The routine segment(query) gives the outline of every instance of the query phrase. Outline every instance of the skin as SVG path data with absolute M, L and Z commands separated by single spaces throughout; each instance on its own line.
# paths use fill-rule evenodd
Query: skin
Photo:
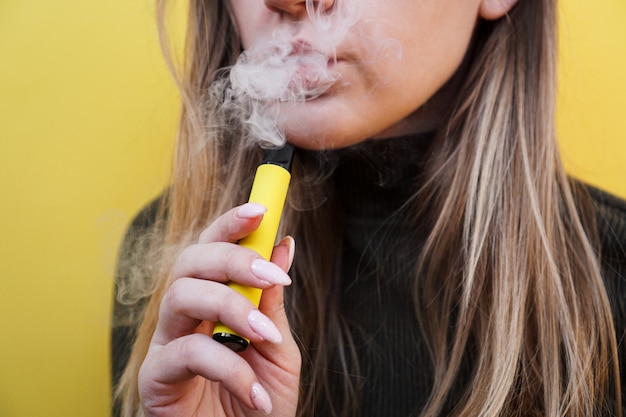
M 345 147 L 371 137 L 388 137 L 420 132 L 433 129 L 433 116 L 442 114 L 450 101 L 451 90 L 455 89 L 454 83 L 446 84 L 453 78 L 465 55 L 478 17 L 498 18 L 514 2 L 503 0 L 466 0 L 444 1 L 422 0 L 361 0 L 361 17 L 336 48 L 338 63 L 329 63 L 339 75 L 339 79 L 328 93 L 317 99 L 294 106 L 284 106 L 285 129 L 289 142 L 301 147 L 313 149 Z M 268 0 L 264 3 L 253 0 L 231 0 L 236 23 L 245 49 L 252 47 L 256 40 L 269 34 L 281 23 L 304 22 L 294 36 L 294 42 L 305 42 L 316 50 L 325 50 L 324 41 L 317 42 L 307 21 L 304 1 Z M 332 12 L 334 0 L 319 1 L 321 7 Z M 401 50 L 401 59 L 396 58 Z M 423 105 L 430 100 L 429 106 Z
M 270 265 L 264 264 L 261 272 L 253 267 L 261 257 L 253 251 L 236 245 L 237 241 L 257 228 L 262 219 L 264 208 L 248 204 L 228 211 L 202 232 L 198 243 L 189 247 L 177 258 L 174 270 L 174 282 L 162 300 L 157 326 L 139 374 L 139 392 L 146 416 L 256 416 L 271 412 L 273 416 L 294 416 L 297 407 L 301 360 L 300 352 L 292 337 L 283 305 L 283 286 L 290 282 L 287 272 L 293 259 L 294 241 L 288 237 L 275 247 Z M 364 6 L 361 18 L 337 48 L 338 61 L 334 68 L 340 75 L 341 82 L 320 98 L 285 109 L 286 131 L 290 142 L 298 146 L 313 149 L 348 146 L 372 137 L 381 138 L 433 129 L 432 122 L 449 101 L 454 78 L 464 57 L 477 19 L 498 19 L 515 4 L 515 0 L 359 0 Z M 253 44 L 253 40 L 287 22 L 303 22 L 293 42 L 306 42 L 316 48 L 315 40 L 306 38 L 307 16 L 304 2 L 299 0 L 230 0 L 244 48 Z M 220 321 L 251 340 L 252 344 L 240 355 L 210 339 L 215 321 Z M 378 31 L 402 45 L 402 59 L 372 59 L 366 34 Z M 265 290 L 258 310 L 246 299 L 222 283 L 233 281 Z M 324 0 L 317 3 L 326 11 L 332 11 L 334 0 Z

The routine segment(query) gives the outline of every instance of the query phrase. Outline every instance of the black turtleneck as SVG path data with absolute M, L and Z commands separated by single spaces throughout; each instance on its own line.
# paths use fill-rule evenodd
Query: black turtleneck
M 334 178 L 340 208 L 343 213 L 343 238 L 341 311 L 350 325 L 358 354 L 362 391 L 360 416 L 380 417 L 417 415 L 427 399 L 432 383 L 432 371 L 427 349 L 420 335 L 411 294 L 416 259 L 420 251 L 419 229 L 411 215 L 416 202 L 412 199 L 417 190 L 424 152 L 431 138 L 424 136 L 372 142 L 339 152 L 339 161 Z
M 361 406 L 357 415 L 361 417 L 418 416 L 428 400 L 433 380 L 433 368 L 426 344 L 420 332 L 413 303 L 415 265 L 426 231 L 421 229 L 417 219 L 412 216 L 417 204 L 424 204 L 415 197 L 420 185 L 420 178 L 430 139 L 426 136 L 370 142 L 339 152 L 334 182 L 343 219 L 343 246 L 341 270 L 341 312 L 349 324 L 358 357 L 362 390 Z M 618 340 L 622 340 L 626 335 L 626 203 L 589 186 L 584 186 L 595 206 L 602 246 L 602 270 L 614 315 Z M 462 388 L 470 377 L 468 363 L 457 377 L 459 384 L 452 396 L 462 395 Z M 626 380 L 623 363 L 626 359 L 626 344 L 622 343 L 620 349 L 622 381 Z M 454 398 L 449 398 L 448 410 L 454 408 Z
M 416 258 L 420 251 L 422 230 L 410 214 L 419 202 L 413 197 L 419 185 L 419 177 L 429 140 L 429 136 L 369 142 L 337 153 L 337 166 L 333 178 L 343 219 L 343 236 L 341 273 L 341 312 L 350 324 L 358 357 L 363 391 L 358 417 L 417 416 L 427 399 L 432 381 L 432 366 L 413 311 L 411 282 Z M 613 309 L 618 342 L 626 338 L 626 202 L 587 186 L 595 206 L 602 246 L 601 259 L 606 286 Z M 111 355 L 113 383 L 117 381 L 127 362 L 138 325 L 127 317 L 139 314 L 147 299 L 132 305 L 114 303 Z M 155 227 L 157 201 L 144 209 L 131 224 L 120 252 L 121 264 L 127 263 L 129 259 L 140 261 L 145 247 L 138 238 Z M 622 370 L 626 361 L 626 343 L 620 343 L 619 350 Z M 116 282 L 127 279 L 119 270 Z M 622 380 L 625 387 L 626 373 L 622 372 Z

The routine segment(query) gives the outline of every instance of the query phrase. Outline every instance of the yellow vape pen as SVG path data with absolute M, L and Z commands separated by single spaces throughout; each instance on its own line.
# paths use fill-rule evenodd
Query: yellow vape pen
M 239 245 L 255 250 L 266 260 L 270 260 L 275 242 L 291 176 L 290 172 L 293 153 L 293 147 L 287 143 L 283 148 L 266 150 L 264 154 L 263 160 L 257 169 L 250 194 L 249 201 L 263 205 L 267 210 L 258 228 L 240 241 Z M 213 339 L 227 346 L 235 352 L 239 352 L 245 350 L 249 344 L 249 340 L 239 335 L 221 323 L 217 323 L 213 332 Z M 257 307 L 260 301 L 262 290 L 230 282 L 229 286 L 245 296 Z

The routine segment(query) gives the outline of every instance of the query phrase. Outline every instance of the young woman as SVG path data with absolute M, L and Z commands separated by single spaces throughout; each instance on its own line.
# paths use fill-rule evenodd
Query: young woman
M 183 109 L 173 177 L 169 189 L 134 221 L 122 250 L 114 316 L 113 351 L 116 414 L 124 416 L 386 416 L 593 416 L 622 414 L 620 375 L 626 355 L 620 342 L 626 325 L 626 204 L 568 178 L 560 165 L 554 129 L 556 6 L 554 0 L 319 0 L 192 0 L 190 9 L 186 66 L 180 75 Z M 282 132 L 296 149 L 292 182 L 281 228 L 287 236 L 275 246 L 271 263 L 235 243 L 258 227 L 266 208 L 245 202 L 262 151 L 249 143 L 245 123 L 223 116 L 224 95 L 206 94 L 227 75 L 239 55 L 279 32 L 288 34 L 295 58 L 320 50 L 331 78 L 323 93 L 278 106 Z M 359 11 L 330 49 L 313 21 L 338 14 L 352 3 Z M 247 350 L 238 354 L 211 339 L 213 326 L 220 320 L 252 341 Z M 265 290 L 258 308 L 224 284 L 231 281 Z M 304 64 L 297 70 L 307 85 L 321 83 Z

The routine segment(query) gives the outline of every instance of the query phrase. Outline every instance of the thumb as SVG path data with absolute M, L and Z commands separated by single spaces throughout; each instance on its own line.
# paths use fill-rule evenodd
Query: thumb
M 280 267 L 286 272 L 288 272 L 292 265 L 295 253 L 295 240 L 290 236 L 286 236 L 274 247 L 270 261 L 274 263 Z
M 264 344 L 262 350 L 283 349 L 291 349 L 296 346 L 291 331 L 284 305 L 284 286 L 277 285 L 263 290 L 259 306 L 259 310 L 269 318 L 276 326 L 280 332 L 283 338 L 282 347 L 271 344 Z M 270 261 L 280 266 L 285 272 L 289 270 L 293 261 L 295 250 L 295 242 L 292 237 L 287 236 L 275 247 Z
M 290 364 L 299 364 L 301 360 L 299 349 L 297 344 L 293 336 L 286 312 L 284 306 L 284 287 L 278 285 L 264 290 L 260 301 L 259 310 L 263 312 L 275 325 L 282 337 L 282 343 L 279 344 L 269 343 L 256 344 L 256 349 L 266 358 L 277 363 Z M 294 371 L 299 370 L 299 365 L 294 365 Z
M 281 332 L 284 338 L 290 331 L 284 307 L 284 287 L 280 286 L 274 286 L 264 291 L 258 308 L 273 321 Z M 295 240 L 290 236 L 285 236 L 274 249 L 272 254 L 271 261 L 279 266 L 286 272 L 288 272 L 293 262 L 295 251 Z
M 285 336 L 284 330 L 288 330 L 289 328 L 284 307 L 284 287 L 278 285 L 264 290 L 259 305 L 259 310 L 261 311 L 276 324 L 282 335 Z M 274 247 L 271 258 L 271 262 L 279 266 L 287 273 L 293 261 L 295 250 L 295 241 L 290 235 L 281 240 L 279 244 Z
M 272 320 L 279 330 L 284 338 L 290 334 L 290 331 L 284 306 L 284 286 L 277 285 L 272 287 L 268 288 L 263 291 L 259 306 L 259 310 L 263 312 L 266 316 Z M 274 248 L 271 258 L 271 262 L 277 265 L 286 272 L 288 272 L 293 262 L 295 250 L 295 241 L 291 236 L 287 236 L 280 241 Z

